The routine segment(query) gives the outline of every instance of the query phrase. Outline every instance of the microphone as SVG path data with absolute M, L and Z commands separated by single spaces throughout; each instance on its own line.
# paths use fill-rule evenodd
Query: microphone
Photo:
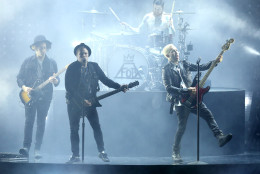
M 199 57 L 196 63 L 199 64 L 201 60 L 201 57 Z
M 86 59 L 84 57 L 82 60 L 82 63 L 85 67 L 86 61 Z

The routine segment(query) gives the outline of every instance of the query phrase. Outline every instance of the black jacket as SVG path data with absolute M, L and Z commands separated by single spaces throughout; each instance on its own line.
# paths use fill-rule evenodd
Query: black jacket
M 40 84 L 35 85 L 37 80 L 38 80 L 37 73 L 38 61 L 35 55 L 26 59 L 23 63 L 17 76 L 17 83 L 19 87 L 22 87 L 24 85 L 28 87 L 32 87 L 34 88 L 38 86 Z M 57 66 L 56 62 L 52 59 L 48 58 L 46 54 L 46 56 L 42 64 L 42 71 L 43 77 L 42 82 L 46 80 L 55 73 L 57 73 Z M 50 83 L 49 83 L 42 89 L 43 95 L 43 100 L 50 100 L 52 99 L 53 91 L 53 85 Z M 59 82 L 54 86 L 58 86 L 60 80 L 58 76 L 57 78 Z
M 179 99 L 180 96 L 182 92 L 186 92 L 188 90 L 186 89 L 181 88 L 181 78 L 177 70 L 176 66 L 172 63 L 168 62 L 164 67 L 162 70 L 162 75 L 163 83 L 166 89 L 167 93 L 166 100 L 173 103 L 178 103 Z M 179 64 L 181 68 L 180 69 L 181 74 L 184 82 L 187 87 L 187 88 L 191 86 L 192 82 L 190 72 L 193 71 L 197 71 L 197 65 L 186 61 L 180 61 Z M 210 63 L 200 65 L 200 70 L 203 71 L 209 69 L 213 61 L 208 62 Z
M 65 75 L 65 80 L 66 98 L 67 100 L 71 100 L 73 96 L 77 100 L 78 99 L 78 95 L 77 92 L 79 88 L 81 75 L 81 68 L 82 66 L 80 62 L 78 61 L 74 61 L 76 62 L 71 63 L 68 68 Z M 97 63 L 93 62 L 88 62 L 88 67 L 86 68 L 90 68 L 91 76 L 91 87 L 92 89 L 89 98 L 94 97 L 96 97 L 96 94 L 99 90 L 99 86 L 98 82 L 99 80 L 104 84 L 110 88 L 112 88 L 116 89 L 120 88 L 120 84 L 117 83 L 113 81 L 107 77 L 106 76 Z

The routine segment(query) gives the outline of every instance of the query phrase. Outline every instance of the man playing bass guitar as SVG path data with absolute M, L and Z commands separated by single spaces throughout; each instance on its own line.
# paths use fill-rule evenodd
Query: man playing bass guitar
M 171 113 L 173 108 L 176 112 L 178 120 L 178 126 L 173 147 L 172 159 L 176 162 L 181 162 L 182 160 L 180 154 L 180 145 L 182 137 L 185 131 L 188 118 L 190 113 L 196 114 L 196 108 L 189 108 L 181 103 L 182 96 L 188 94 L 192 95 L 196 95 L 196 87 L 191 87 L 192 81 L 190 75 L 190 71 L 197 71 L 197 65 L 191 63 L 186 61 L 179 61 L 179 53 L 177 49 L 172 43 L 164 47 L 163 52 L 164 56 L 168 59 L 168 64 L 163 68 L 162 73 L 163 83 L 166 89 L 167 93 L 167 101 L 171 102 Z M 210 110 L 206 106 L 203 102 L 200 105 L 200 115 L 207 123 L 216 138 L 218 139 L 219 145 L 221 147 L 231 140 L 232 136 L 231 134 L 225 135 L 223 133 L 219 128 Z M 223 57 L 219 55 L 217 59 L 206 64 L 200 65 L 200 70 L 203 71 L 209 69 L 214 61 L 220 62 Z

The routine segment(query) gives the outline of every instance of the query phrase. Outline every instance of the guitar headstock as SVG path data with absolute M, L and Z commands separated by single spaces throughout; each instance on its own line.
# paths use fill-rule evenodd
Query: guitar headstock
M 132 88 L 139 85 L 139 81 L 134 81 L 136 82 L 132 82 L 128 84 L 128 88 Z
M 222 51 L 225 51 L 229 49 L 231 44 L 234 42 L 234 39 L 232 38 L 226 41 L 226 42 L 222 47 Z

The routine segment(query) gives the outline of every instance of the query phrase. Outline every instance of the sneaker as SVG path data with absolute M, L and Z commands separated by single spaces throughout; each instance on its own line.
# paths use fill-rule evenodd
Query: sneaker
M 173 161 L 176 162 L 182 162 L 183 161 L 180 155 L 180 153 L 173 152 L 172 157 Z
M 73 156 L 69 159 L 70 160 L 66 162 L 66 164 L 70 164 L 77 163 L 81 161 L 79 156 Z
M 232 134 L 224 135 L 222 134 L 218 136 L 219 146 L 220 147 L 222 147 L 229 142 L 232 138 Z
M 103 150 L 101 153 L 99 153 L 98 157 L 100 158 L 105 162 L 110 162 L 110 161 L 107 155 Z
M 28 148 L 21 148 L 19 151 L 20 154 L 26 157 L 29 157 L 29 152 Z
M 39 150 L 35 150 L 34 155 L 35 159 L 37 160 L 42 158 L 42 155 L 41 155 Z

